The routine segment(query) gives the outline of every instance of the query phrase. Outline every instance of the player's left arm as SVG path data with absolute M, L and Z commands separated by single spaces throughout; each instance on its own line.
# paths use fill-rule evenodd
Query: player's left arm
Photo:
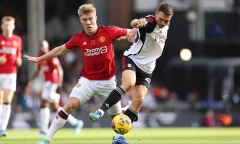
M 61 87 L 62 87 L 63 79 L 63 70 L 61 66 L 62 65 L 58 65 L 56 68 L 58 73 L 59 79 L 58 86 Z
M 19 67 L 22 65 L 22 42 L 20 38 L 19 43 L 19 45 L 17 49 L 16 58 L 17 56 L 16 60 L 16 64 L 18 68 Z

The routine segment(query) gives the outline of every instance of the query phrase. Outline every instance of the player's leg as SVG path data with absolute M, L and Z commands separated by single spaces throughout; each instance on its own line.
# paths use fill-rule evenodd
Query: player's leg
M 116 88 L 116 82 L 115 77 L 112 77 L 111 79 L 103 81 L 99 81 L 94 84 L 91 84 L 95 87 L 95 91 L 97 91 L 98 92 L 94 94 L 96 95 L 102 100 L 100 101 L 104 101 L 112 90 L 112 89 Z M 110 113 L 110 118 L 113 119 L 114 117 L 122 112 L 121 104 L 119 100 L 117 103 L 110 108 L 108 110 L 109 115 Z M 119 134 L 116 134 L 113 138 L 113 144 L 120 144 L 118 143 L 124 144 L 128 144 L 123 135 Z
M 44 82 L 41 96 L 40 113 L 40 133 L 39 131 L 38 135 L 46 135 L 47 129 L 48 131 L 49 124 L 50 114 L 49 103 L 51 92 L 52 83 L 49 81 L 45 82 Z
M 43 99 L 41 100 L 40 109 L 40 133 L 39 131 L 38 135 L 46 135 L 47 129 L 48 131 L 49 123 L 50 116 L 49 101 L 47 100 Z
M 16 74 L 8 74 L 4 75 L 2 83 L 3 97 L 2 114 L 1 119 L 0 136 L 5 136 L 7 135 L 6 130 L 9 120 L 11 112 L 11 104 L 14 93 L 16 89 Z
M 92 89 L 91 88 L 91 83 L 87 79 L 82 77 L 79 81 L 78 83 L 73 89 L 71 93 L 67 103 L 64 106 L 62 110 L 60 110 L 53 120 L 49 129 L 44 139 L 44 140 L 38 142 L 35 144 L 40 144 L 49 143 L 51 140 L 54 134 L 64 126 L 70 114 L 74 112 L 80 105 L 84 103 L 92 97 L 93 95 L 94 94 Z
M 136 86 L 131 90 L 132 102 L 129 108 L 126 110 L 124 114 L 128 116 L 131 120 L 133 122 L 138 120 L 138 114 L 140 110 L 142 104 L 147 93 L 148 89 L 147 90 L 146 86 L 142 85 L 138 85 Z
M 4 89 L 3 92 L 3 100 L 2 111 L 1 122 L 0 133 L 0 137 L 3 136 L 7 136 L 6 130 L 9 120 L 11 112 L 11 103 L 14 92 L 13 90 L 8 89 Z
M 82 128 L 84 123 L 83 122 L 82 120 L 79 120 L 74 117 L 71 115 L 69 115 L 67 121 L 68 122 L 74 127 L 74 135 L 78 135 L 80 132 Z M 57 101 L 55 102 L 51 102 L 50 104 L 52 111 L 56 113 L 55 115 L 57 115 L 57 113 L 63 108 L 59 106 L 59 99 L 57 103 Z
M 1 124 L 1 118 L 2 112 L 3 98 L 3 90 L 1 90 L 1 85 L 0 88 L 0 126 Z
M 140 110 L 142 104 L 146 95 L 147 95 L 148 89 L 150 85 L 151 78 L 151 74 L 146 73 L 140 69 L 141 68 L 136 67 L 136 86 L 131 90 L 132 102 L 129 108 L 126 110 L 124 114 L 128 116 L 131 120 L 133 122 L 138 120 L 138 114 Z
M 99 118 L 103 116 L 104 112 L 110 108 L 114 105 L 119 101 L 121 100 L 122 95 L 123 95 L 127 92 L 131 90 L 134 86 L 136 82 L 135 64 L 133 62 L 130 58 L 124 57 L 122 59 L 122 84 L 121 86 L 114 89 L 113 89 L 109 95 L 98 110 L 96 112 L 92 113 L 90 113 L 90 120 L 93 122 L 97 121 Z

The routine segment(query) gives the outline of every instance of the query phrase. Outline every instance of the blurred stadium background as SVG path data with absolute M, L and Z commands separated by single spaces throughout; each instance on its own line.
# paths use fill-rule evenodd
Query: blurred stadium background
M 200 127 L 205 126 L 209 127 L 236 126 L 240 126 L 240 56 L 240 0 L 164 0 L 173 6 L 174 10 L 174 15 L 171 22 L 166 43 L 163 54 L 157 61 L 157 66 L 153 74 L 152 83 L 140 113 L 140 120 L 132 125 L 135 127 L 172 127 L 176 126 L 181 127 Z M 98 20 L 98 24 L 109 25 L 130 28 L 130 21 L 135 18 L 139 18 L 148 15 L 153 15 L 159 4 L 163 0 L 123 0 L 119 1 L 107 0 L 8 0 L 0 0 L 0 16 L 10 15 L 16 17 L 16 25 L 15 34 L 20 35 L 23 41 L 23 54 L 36 55 L 38 52 L 39 41 L 45 39 L 49 41 L 51 48 L 67 42 L 73 34 L 83 29 L 78 19 L 77 10 L 80 5 L 87 2 L 95 5 L 97 9 Z M 29 63 L 23 58 L 23 66 L 19 69 L 18 74 L 17 87 L 12 108 L 12 113 L 8 128 L 20 129 L 37 128 L 39 124 L 39 109 L 42 78 L 40 77 L 25 91 L 28 78 L 32 75 L 36 68 L 36 64 Z M 81 69 L 83 60 L 81 56 L 80 51 L 76 50 L 59 57 L 64 70 L 64 79 L 63 90 L 61 94 L 61 105 L 65 103 L 72 88 L 76 83 L 79 78 L 79 73 Z M 100 101 L 95 97 L 78 109 L 73 115 L 85 122 L 85 127 L 110 127 L 110 121 L 107 114 L 98 123 L 91 123 L 88 119 L 88 113 L 94 111 L 100 106 Z M 119 66 L 121 56 L 124 50 L 128 49 L 131 43 L 125 42 L 115 42 L 116 65 Z M 130 101 L 130 95 L 127 94 L 122 100 L 123 107 L 129 99 Z M 117 66 L 117 72 L 118 82 L 120 85 L 120 68 Z

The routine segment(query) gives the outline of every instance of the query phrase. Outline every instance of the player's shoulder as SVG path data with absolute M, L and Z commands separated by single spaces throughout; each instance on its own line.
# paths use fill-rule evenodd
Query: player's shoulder
M 155 17 L 154 15 L 149 15 L 145 16 L 145 17 L 147 21 L 148 22 L 152 23 L 156 22 Z
M 112 30 L 118 30 L 123 29 L 117 26 L 111 25 L 109 25 L 105 27 L 105 29 Z
M 21 40 L 21 37 L 17 35 L 13 34 L 12 38 L 14 39 Z

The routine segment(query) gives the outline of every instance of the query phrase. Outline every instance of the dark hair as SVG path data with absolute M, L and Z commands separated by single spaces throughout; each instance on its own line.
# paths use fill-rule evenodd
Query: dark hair
M 173 15 L 173 10 L 172 6 L 171 6 L 165 2 L 162 2 L 159 7 L 158 10 L 159 11 L 160 11 L 167 15 Z

